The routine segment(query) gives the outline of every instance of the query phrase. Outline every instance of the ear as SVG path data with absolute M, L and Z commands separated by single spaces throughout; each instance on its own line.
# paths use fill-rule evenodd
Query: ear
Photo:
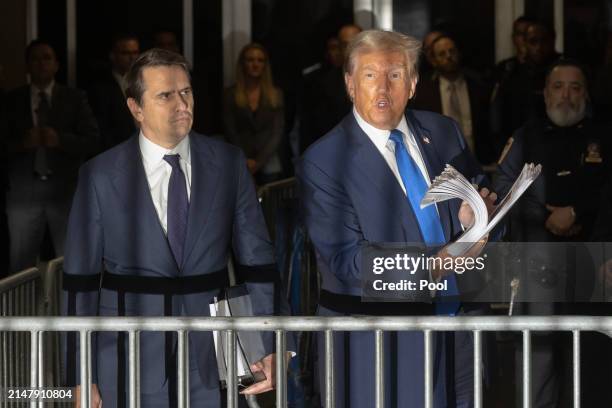
M 414 75 L 410 77 L 409 82 L 409 100 L 413 98 L 414 95 L 416 90 L 416 86 L 418 82 L 418 75 Z
M 348 73 L 345 73 L 344 77 L 346 90 L 348 94 L 351 101 L 354 102 L 355 88 L 355 86 L 353 76 Z
M 127 104 L 130 111 L 135 120 L 139 123 L 143 121 L 144 117 L 142 112 L 142 108 L 136 101 L 136 100 L 132 98 L 128 98 L 127 100 Z

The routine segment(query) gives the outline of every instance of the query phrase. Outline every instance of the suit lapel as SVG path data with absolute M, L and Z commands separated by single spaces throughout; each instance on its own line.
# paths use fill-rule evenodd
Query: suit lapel
M 398 215 L 404 231 L 404 242 L 414 241 L 416 234 L 421 241 L 423 239 L 419 227 L 415 235 L 415 225 L 418 226 L 418 221 L 403 191 L 391 169 L 376 147 L 358 125 L 352 114 L 347 124 L 348 128 L 348 133 L 353 142 L 350 148 L 349 156 L 352 160 L 353 172 L 360 175 L 353 180 L 357 183 L 365 182 L 369 185 L 363 190 L 371 190 L 371 185 L 378 191 L 371 196 L 380 198 L 381 203 L 378 207 L 386 217 Z
M 152 199 L 141 156 L 138 140 L 138 134 L 129 138 L 116 163 L 116 174 L 112 181 L 118 195 L 124 202 L 124 208 L 131 212 L 131 218 L 135 221 L 131 224 L 136 225 L 134 233 L 147 238 L 148 245 L 156 250 L 162 251 L 162 258 L 166 264 L 164 270 L 177 270 L 177 265 L 162 227 Z
M 435 109 L 433 109 L 434 112 L 438 112 L 442 113 L 442 98 L 440 88 L 440 83 L 439 76 L 435 74 L 432 78 L 433 94 L 435 95 L 433 103 Z
M 183 266 L 193 250 L 198 238 L 203 232 L 209 217 L 212 204 L 214 201 L 218 183 L 220 176 L 220 169 L 210 148 L 206 143 L 203 137 L 192 133 L 190 137 L 191 159 L 191 191 L 187 230 L 183 260 Z
M 63 98 L 63 93 L 60 85 L 56 83 L 53 87 L 51 99 L 51 105 L 49 115 L 49 122 L 52 124 L 57 126 L 57 119 L 61 113 L 59 107 L 64 106 L 62 98 Z
M 422 156 L 425 163 L 431 183 L 434 178 L 441 174 L 444 168 L 444 164 L 440 162 L 439 157 L 434 145 L 433 140 L 428 130 L 423 127 L 411 111 L 407 111 L 406 116 L 407 122 L 410 130 L 413 134 Z M 451 226 L 450 209 L 447 200 L 436 204 L 437 206 L 446 241 L 450 240 L 452 228 Z

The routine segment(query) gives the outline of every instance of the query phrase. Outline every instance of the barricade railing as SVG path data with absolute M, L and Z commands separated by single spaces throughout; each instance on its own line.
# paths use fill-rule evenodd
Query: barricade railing
M 37 316 L 40 311 L 39 292 L 40 288 L 41 272 L 36 268 L 30 268 L 0 280 L 0 315 L 4 318 L 8 316 Z M 2 332 L 0 336 L 0 377 L 0 387 L 21 386 L 28 384 L 31 370 L 30 364 L 30 339 L 25 333 L 17 332 Z
M 295 200 L 297 196 L 296 185 L 296 181 L 295 176 L 267 184 L 259 188 L 257 194 L 262 205 L 262 208 L 271 238 L 274 240 L 276 236 L 276 226 L 275 222 L 277 218 L 277 214 L 278 210 L 287 205 L 291 205 L 291 201 Z
M 178 406 L 187 407 L 189 398 L 189 359 L 187 345 L 189 331 L 227 331 L 227 348 L 229 356 L 235 357 L 236 331 L 275 331 L 277 356 L 276 363 L 276 407 L 286 407 L 287 377 L 279 374 L 286 372 L 286 333 L 290 331 L 316 331 L 325 333 L 325 407 L 334 408 L 333 332 L 358 331 L 373 331 L 375 335 L 375 387 L 376 407 L 384 407 L 384 354 L 383 333 L 391 331 L 422 331 L 424 335 L 424 358 L 425 408 L 433 408 L 433 333 L 440 331 L 472 331 L 474 335 L 474 353 L 473 357 L 475 408 L 483 407 L 481 370 L 482 358 L 482 332 L 493 331 L 520 331 L 523 337 L 523 407 L 531 408 L 531 333 L 545 331 L 567 331 L 573 333 L 573 400 L 575 408 L 580 407 L 580 331 L 597 331 L 610 335 L 612 331 L 612 317 L 559 316 L 549 317 L 526 316 L 520 317 L 492 316 L 423 317 L 237 317 L 233 318 L 191 317 L 179 318 L 161 317 L 3 317 L 0 321 L 0 332 L 29 332 L 31 353 L 30 387 L 41 387 L 45 385 L 40 374 L 40 362 L 44 359 L 42 332 L 79 332 L 81 354 L 80 359 L 81 407 L 89 407 L 91 378 L 91 331 L 128 332 L 129 344 L 129 394 L 130 408 L 140 407 L 139 362 L 139 335 L 141 331 L 173 331 L 178 333 L 178 391 Z M 231 408 L 237 407 L 236 358 L 228 358 L 227 405 Z

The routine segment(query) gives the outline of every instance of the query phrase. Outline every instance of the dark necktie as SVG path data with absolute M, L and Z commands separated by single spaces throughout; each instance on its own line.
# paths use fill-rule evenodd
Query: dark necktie
M 167 231 L 168 241 L 178 266 L 181 267 L 182 263 L 185 239 L 186 235 L 189 204 L 185 176 L 180 166 L 180 156 L 176 154 L 164 156 L 164 160 L 170 164 L 172 168 L 168 189 L 167 218 Z
M 48 166 L 47 153 L 45 146 L 38 146 L 35 155 L 34 166 L 34 170 L 41 180 L 46 180 L 51 172 Z M 37 123 L 37 127 L 41 128 L 47 126 L 49 117 L 50 107 L 46 93 L 41 90 L 38 95 L 39 97 L 39 103 L 36 111 Z
M 406 190 L 408 200 L 417 219 L 425 244 L 434 246 L 445 244 L 445 238 L 438 213 L 433 205 L 422 208 L 420 206 L 421 200 L 429 188 L 418 166 L 408 152 L 403 141 L 403 135 L 401 131 L 395 129 L 391 131 L 390 138 L 395 144 L 395 155 L 400 175 Z M 445 301 L 436 303 L 436 313 L 439 315 L 454 315 L 457 311 L 460 305 L 458 301 Z M 438 291 L 436 296 L 458 296 L 458 291 L 455 277 L 453 272 L 443 279 L 447 281 L 447 291 Z

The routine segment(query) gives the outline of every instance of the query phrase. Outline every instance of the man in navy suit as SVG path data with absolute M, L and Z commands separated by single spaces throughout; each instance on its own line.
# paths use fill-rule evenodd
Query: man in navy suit
M 274 283 L 277 279 L 272 247 L 245 159 L 237 148 L 191 132 L 194 102 L 186 59 L 177 54 L 157 48 L 144 53 L 135 61 L 127 75 L 127 102 L 141 132 L 88 162 L 81 168 L 68 226 L 64 282 L 66 314 L 85 316 L 208 316 L 210 302 L 228 282 L 227 263 L 232 251 L 237 264 L 238 279 L 244 281 L 253 301 L 254 314 L 272 315 L 274 307 Z M 176 407 L 176 333 L 143 332 L 140 336 L 141 404 L 148 407 Z M 125 406 L 127 383 L 127 339 L 125 333 L 98 332 L 92 342 L 92 402 L 96 408 L 103 401 L 104 407 Z M 219 380 L 211 332 L 191 332 L 189 340 L 191 406 L 221 407 Z M 265 334 L 265 353 L 252 367 L 252 371 L 263 371 L 267 379 L 246 389 L 245 394 L 255 394 L 273 389 L 274 361 L 272 334 Z M 75 339 L 67 338 L 68 380 L 77 385 L 80 377 L 76 365 L 79 354 Z
M 432 179 L 442 172 L 446 163 L 451 164 L 468 178 L 478 182 L 483 179 L 482 171 L 468 149 L 456 122 L 435 113 L 404 110 L 417 84 L 419 41 L 399 33 L 371 30 L 360 33 L 349 45 L 345 65 L 345 84 L 354 109 L 333 129 L 308 149 L 297 167 L 304 207 L 304 219 L 316 252 L 322 280 L 318 314 L 326 316 L 355 315 L 428 315 L 433 313 L 451 315 L 469 313 L 465 306 L 454 302 L 433 304 L 429 293 L 427 302 L 399 303 L 361 302 L 363 272 L 361 271 L 362 249 L 372 243 L 397 242 L 433 244 L 439 245 L 453 240 L 473 223 L 473 214 L 467 205 L 453 200 L 423 209 L 418 208 L 420 201 Z M 335 389 L 336 407 L 374 407 L 375 384 L 374 333 L 369 332 L 335 333 Z M 421 332 L 385 333 L 385 406 L 420 408 L 424 406 L 424 340 Z M 451 333 L 434 336 L 434 402 L 436 407 L 470 407 L 473 403 L 473 356 L 469 333 Z M 441 271 L 430 270 L 431 278 L 453 283 L 455 294 L 477 291 L 478 287 L 467 273 L 456 280 L 452 271 L 447 275 Z M 491 207 L 496 196 L 483 188 L 480 193 Z M 469 253 L 474 257 L 483 247 L 479 243 Z M 324 355 L 323 343 L 319 337 L 319 355 Z M 454 306 L 450 309 L 438 305 Z

